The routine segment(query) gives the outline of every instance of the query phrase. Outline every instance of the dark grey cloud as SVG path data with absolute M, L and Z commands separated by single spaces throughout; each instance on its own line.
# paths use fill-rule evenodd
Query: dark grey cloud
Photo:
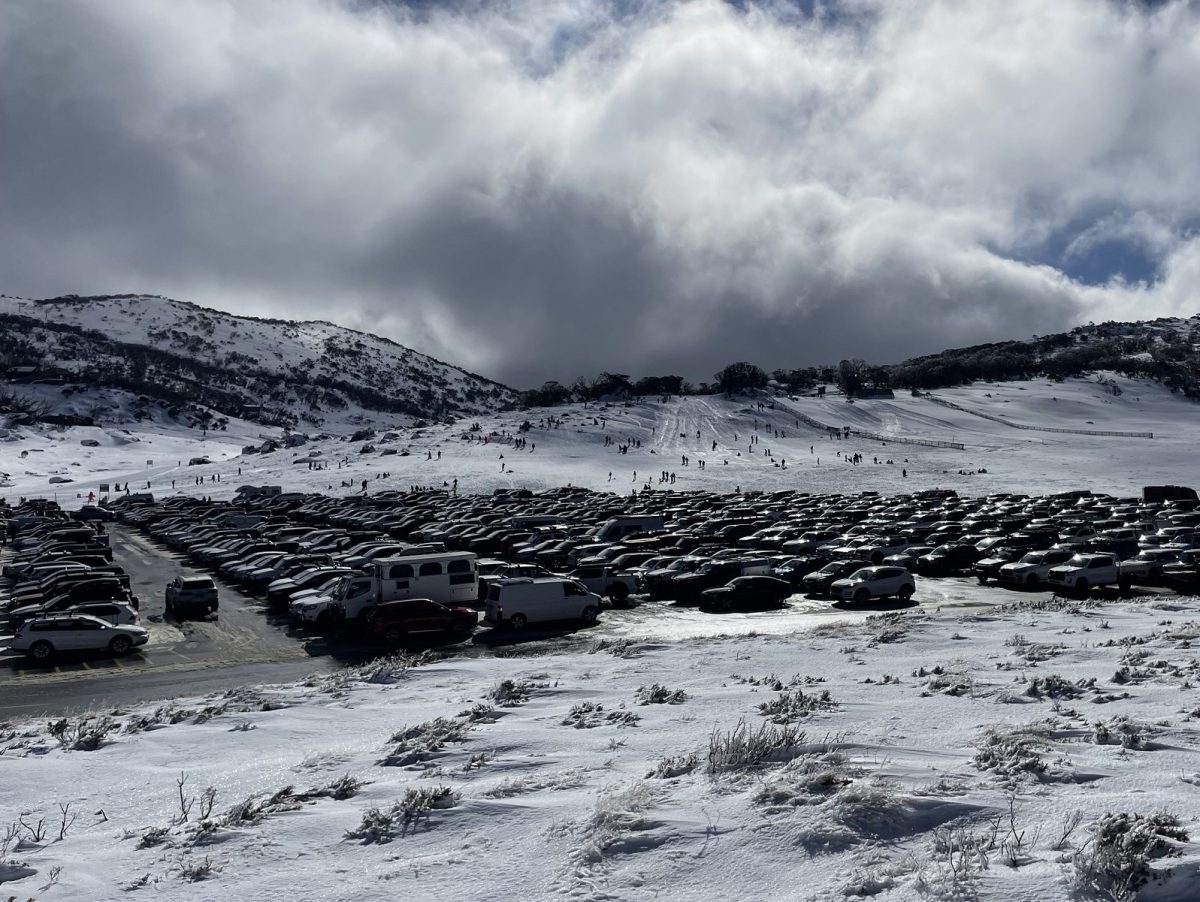
M 249 314 L 324 318 L 373 331 L 518 386 L 608 369 L 706 378 L 733 358 L 789 367 L 852 355 L 885 361 L 959 344 L 1051 331 L 1084 319 L 1195 313 L 1194 279 L 1200 271 L 1200 118 L 1191 115 L 1200 82 L 1200 19 L 1191 3 L 849 0 L 810 3 L 540 2 L 415 4 L 298 0 L 294 2 L 17 0 L 0 6 L 0 290 L 32 296 L 147 290 Z

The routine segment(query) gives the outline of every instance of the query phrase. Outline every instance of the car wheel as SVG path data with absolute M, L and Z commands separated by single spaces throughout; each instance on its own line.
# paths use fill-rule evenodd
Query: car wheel
M 527 617 L 522 614 L 518 613 L 511 615 L 508 619 L 508 624 L 511 629 L 518 631 L 524 629 L 527 623 Z
M 853 601 L 858 604 L 864 604 L 870 600 L 870 591 L 864 588 L 861 588 L 854 593 L 853 597 Z
M 597 622 L 598 616 L 598 612 L 595 606 L 589 605 L 582 610 L 581 619 L 585 624 L 593 624 Z
M 986 585 L 987 581 L 987 577 L 983 575 L 978 575 L 977 580 L 979 585 Z
M 1030 574 L 1025 581 L 1026 587 L 1033 589 L 1039 587 L 1040 580 L 1037 574 Z
M 397 626 L 392 626 L 385 629 L 383 636 L 384 641 L 390 645 L 399 645 L 404 641 L 405 633 L 403 629 Z
M 623 583 L 616 583 L 609 587 L 608 597 L 616 604 L 622 604 L 627 600 L 630 593 L 628 586 Z
M 1131 579 L 1123 578 L 1118 582 L 1118 586 L 1121 592 L 1126 593 L 1130 592 L 1132 585 Z
M 899 598 L 906 601 L 912 597 L 914 593 L 914 587 L 906 584 L 900 587 L 898 594 Z
M 1075 591 L 1081 595 L 1086 595 L 1090 589 L 1090 583 L 1085 579 L 1080 579 L 1075 585 Z
M 113 638 L 109 644 L 109 647 L 112 653 L 117 656 L 123 656 L 129 652 L 132 646 L 131 640 L 125 636 L 118 636 Z
M 33 644 L 29 650 L 29 656 L 34 660 L 40 662 L 46 662 L 50 660 L 54 653 L 53 645 L 46 641 L 40 641 Z

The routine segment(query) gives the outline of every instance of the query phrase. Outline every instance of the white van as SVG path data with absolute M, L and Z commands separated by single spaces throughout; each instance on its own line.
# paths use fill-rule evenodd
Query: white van
M 519 630 L 531 622 L 579 619 L 589 625 L 597 620 L 601 607 L 601 598 L 588 590 L 576 580 L 554 577 L 534 578 L 525 577 L 500 580 L 489 587 L 484 621 L 497 627 L 504 626 Z

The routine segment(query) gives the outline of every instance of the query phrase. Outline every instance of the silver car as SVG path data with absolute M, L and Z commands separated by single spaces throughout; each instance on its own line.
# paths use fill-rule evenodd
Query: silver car
M 16 651 L 25 651 L 34 661 L 47 662 L 57 653 L 68 651 L 98 651 L 107 649 L 117 656 L 121 656 L 148 642 L 149 634 L 144 628 L 134 625 L 113 625 L 97 617 L 78 614 L 67 614 L 35 618 L 22 625 L 8 646 Z

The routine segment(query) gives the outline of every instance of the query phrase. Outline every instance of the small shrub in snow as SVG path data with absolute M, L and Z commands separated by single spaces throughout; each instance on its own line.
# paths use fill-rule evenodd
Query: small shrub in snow
M 784 724 L 805 718 L 816 712 L 834 707 L 834 704 L 827 689 L 807 696 L 800 688 L 791 691 L 787 691 L 772 699 L 757 706 L 759 713 L 765 716 L 774 724 Z
M 654 825 L 646 820 L 643 814 L 657 799 L 656 791 L 643 782 L 625 790 L 604 795 L 597 800 L 595 809 L 583 826 L 584 837 L 579 847 L 570 854 L 577 865 L 597 864 L 615 849 L 622 847 L 632 834 L 645 831 Z
M 1137 898 L 1138 890 L 1150 877 L 1150 861 L 1180 855 L 1177 843 L 1188 842 L 1188 835 L 1174 815 L 1163 813 L 1151 815 L 1107 814 L 1088 828 L 1092 838 L 1072 857 L 1070 879 L 1074 889 L 1078 892 L 1123 902 Z
M 647 779 L 672 779 L 691 773 L 699 764 L 699 757 L 694 753 L 681 756 L 669 756 L 661 759 L 647 775 Z
M 355 796 L 367 782 L 349 774 L 345 774 L 326 785 L 309 791 L 305 795 L 309 797 L 325 797 L 340 801 L 346 800 Z
M 312 797 L 307 794 L 297 794 L 292 786 L 286 786 L 269 796 L 253 795 L 231 807 L 222 818 L 223 825 L 232 828 L 257 825 L 271 815 L 300 809 L 304 803 Z
M 383 844 L 416 828 L 423 818 L 428 826 L 431 811 L 452 808 L 457 802 L 459 795 L 447 786 L 408 788 L 403 798 L 395 802 L 389 808 L 371 808 L 365 812 L 360 826 L 345 833 L 346 838 L 359 840 L 364 844 Z
M 854 869 L 840 888 L 840 894 L 845 898 L 871 898 L 897 886 L 897 878 L 911 872 L 911 863 L 880 860 L 871 862 Z
M 471 708 L 459 713 L 458 718 L 466 724 L 491 723 L 495 723 L 498 718 L 494 707 L 490 705 L 482 703 L 478 703 Z
M 203 861 L 181 863 L 179 875 L 181 879 L 191 882 L 197 882 L 209 879 L 219 873 L 221 869 L 218 865 L 213 864 L 210 858 L 206 856 Z
M 683 689 L 671 690 L 655 682 L 650 686 L 643 686 L 638 688 L 635 696 L 639 705 L 662 704 L 676 705 L 685 702 L 689 697 Z
M 116 730 L 116 723 L 108 716 L 91 717 L 85 716 L 75 719 L 63 718 L 48 725 L 48 732 L 59 744 L 64 751 L 93 751 L 100 748 L 109 734 Z
M 408 670 L 437 660 L 437 655 L 428 651 L 415 654 L 397 653 L 376 659 L 361 665 L 343 668 L 334 674 L 310 677 L 306 684 L 328 692 L 340 691 L 355 683 L 363 682 L 371 684 L 389 685 L 404 679 Z
M 773 761 L 780 761 L 793 757 L 804 742 L 806 734 L 789 725 L 778 725 L 766 723 L 757 729 L 750 727 L 742 718 L 734 729 L 723 733 L 716 728 L 711 734 L 707 759 L 707 771 L 712 774 L 734 773 L 754 769 Z
M 754 798 L 755 803 L 765 807 L 767 813 L 778 813 L 793 808 L 819 804 L 855 781 L 838 760 L 828 761 L 806 759 L 801 762 L 795 762 L 782 770 L 774 780 L 763 785 Z
M 593 644 L 588 653 L 594 654 L 605 650 L 616 657 L 629 658 L 637 657 L 639 650 L 637 644 L 632 640 L 625 638 L 620 639 L 600 639 Z
M 908 627 L 911 622 L 902 611 L 868 616 L 865 622 L 865 626 L 870 637 L 867 646 L 873 648 L 880 645 L 898 642 L 907 635 Z
M 136 848 L 141 849 L 151 848 L 163 844 L 169 837 L 170 829 L 167 827 L 153 827 L 146 830 L 137 843 Z
M 543 790 L 557 791 L 577 788 L 583 784 L 583 779 L 577 772 L 567 772 L 542 776 L 529 775 L 518 778 L 509 778 L 481 793 L 482 798 L 505 798 Z
M 1119 715 L 1106 721 L 1097 721 L 1093 726 L 1093 741 L 1098 745 L 1119 744 L 1123 749 L 1142 750 L 1147 748 L 1152 727 L 1132 719 L 1127 715 Z
M 406 727 L 391 737 L 390 741 L 397 744 L 379 763 L 384 766 L 394 766 L 405 767 L 429 760 L 448 744 L 462 741 L 471 728 L 470 724 L 461 719 L 438 718 L 412 727 Z
M 1030 681 L 1025 690 L 1025 695 L 1034 698 L 1068 699 L 1077 697 L 1082 694 L 1082 689 L 1076 684 L 1056 674 L 1047 674 L 1049 675 L 1035 677 Z
M 641 716 L 631 711 L 619 709 L 607 713 L 604 718 L 606 723 L 620 727 L 636 727 L 640 722 Z
M 640 721 L 640 715 L 621 709 L 606 712 L 602 704 L 591 702 L 582 702 L 572 706 L 567 716 L 560 722 L 564 725 L 571 726 L 577 729 L 590 729 L 606 724 L 624 727 L 629 726 L 636 726 Z
M 1048 746 L 1043 735 L 1030 731 L 1018 729 L 1013 730 L 993 729 L 986 732 L 977 749 L 972 762 L 977 769 L 994 773 L 1001 777 L 1013 779 L 1029 776 L 1041 779 L 1047 772 L 1048 766 L 1042 754 Z
M 542 684 L 537 684 L 523 680 L 515 681 L 511 679 L 505 679 L 498 683 L 490 692 L 488 696 L 498 705 L 502 707 L 516 707 L 527 702 L 533 690 L 537 688 L 542 688 Z

